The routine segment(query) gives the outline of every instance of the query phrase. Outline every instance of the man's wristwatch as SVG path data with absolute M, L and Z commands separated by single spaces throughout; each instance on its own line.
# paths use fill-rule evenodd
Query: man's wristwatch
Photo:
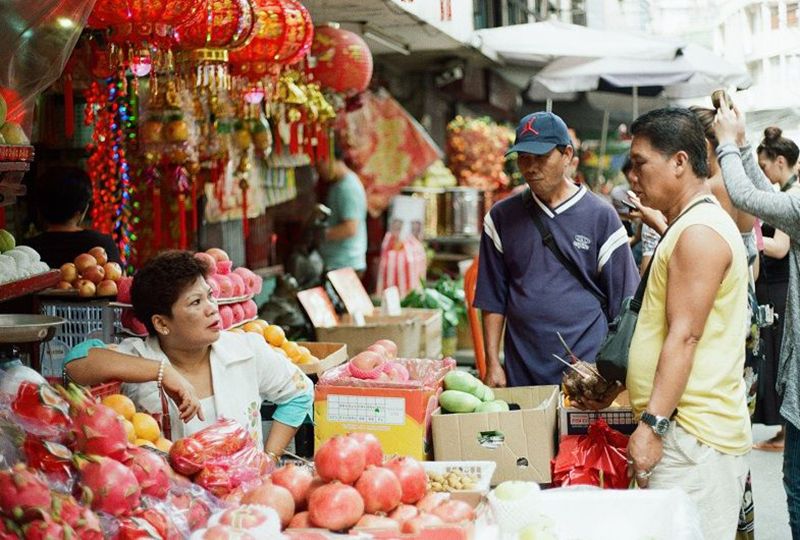
M 649 413 L 645 411 L 641 415 L 640 421 L 651 427 L 656 435 L 663 437 L 667 432 L 670 426 L 670 419 L 666 417 L 658 416 Z

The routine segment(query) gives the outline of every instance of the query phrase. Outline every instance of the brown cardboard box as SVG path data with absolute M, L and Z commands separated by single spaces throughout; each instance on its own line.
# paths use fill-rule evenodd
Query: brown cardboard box
M 638 423 L 634 418 L 627 391 L 623 391 L 615 400 L 616 405 L 597 411 L 588 411 L 564 405 L 564 394 L 560 398 L 559 433 L 560 437 L 568 435 L 583 435 L 587 433 L 589 425 L 599 418 L 603 418 L 611 428 L 628 435 L 632 434 Z
M 415 358 L 419 355 L 422 333 L 422 320 L 417 316 L 375 316 L 365 317 L 365 326 L 356 326 L 351 316 L 345 313 L 341 318 L 337 326 L 327 327 L 319 327 L 315 329 L 318 341 L 345 343 L 349 354 L 351 357 L 365 350 L 376 341 L 380 339 L 390 339 L 398 345 L 398 356 L 408 358 Z
M 519 410 L 495 413 L 444 414 L 438 409 L 432 416 L 434 454 L 437 461 L 485 460 L 497 462 L 497 468 L 492 479 L 493 485 L 508 480 L 520 480 L 551 483 L 550 460 L 554 457 L 556 449 L 556 431 L 559 390 L 558 386 L 535 386 L 531 387 L 499 388 L 494 389 L 495 397 L 520 406 Z
M 440 309 L 403 308 L 401 312 L 402 316 L 416 316 L 420 318 L 422 322 L 421 338 L 420 345 L 419 358 L 434 359 L 439 359 L 442 355 L 442 313 Z
M 313 364 L 300 364 L 299 366 L 304 373 L 308 375 L 319 375 L 327 370 L 342 364 L 348 360 L 347 349 L 347 345 L 342 343 L 316 342 L 297 342 L 297 345 L 308 348 L 312 355 L 318 358 L 321 362 Z

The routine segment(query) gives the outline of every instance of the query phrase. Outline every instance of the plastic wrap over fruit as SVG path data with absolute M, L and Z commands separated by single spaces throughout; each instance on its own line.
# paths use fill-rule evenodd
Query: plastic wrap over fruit
M 0 417 L 6 418 L 25 432 L 47 440 L 60 442 L 64 440 L 72 426 L 72 422 L 69 416 L 69 405 L 52 386 L 48 384 L 40 374 L 26 366 L 17 366 L 4 371 L 0 370 Z
M 384 363 L 381 370 L 383 375 L 373 379 L 362 379 L 352 376 L 349 362 L 326 371 L 320 376 L 318 385 L 372 387 L 411 388 L 434 388 L 450 370 L 454 369 L 456 364 L 454 359 L 448 357 L 440 360 L 398 358 L 393 361 Z
M 224 497 L 241 486 L 258 483 L 262 477 L 270 472 L 275 467 L 269 457 L 251 441 L 238 451 L 232 454 L 218 457 L 206 461 L 203 468 L 194 479 L 196 483 L 218 497 Z
M 220 418 L 213 424 L 189 436 L 175 441 L 170 449 L 169 456 L 172 467 L 179 473 L 185 475 L 192 475 L 199 472 L 209 460 L 231 455 L 237 452 L 248 444 L 254 444 L 252 439 L 244 428 L 233 419 L 225 418 Z
M 94 3 L 83 0 L 37 0 L 33 10 L 30 4 L 18 1 L 0 2 L 0 82 L 0 93 L 9 110 L 1 110 L 0 126 L 7 124 L 21 125 L 23 131 L 30 134 L 33 117 L 32 111 L 37 96 L 56 81 L 65 69 Z

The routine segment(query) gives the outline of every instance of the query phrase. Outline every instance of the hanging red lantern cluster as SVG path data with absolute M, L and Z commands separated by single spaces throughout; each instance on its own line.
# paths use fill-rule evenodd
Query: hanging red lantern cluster
M 228 76 L 226 66 L 229 59 L 227 50 L 241 47 L 246 44 L 251 37 L 255 22 L 254 10 L 249 0 L 203 0 L 203 5 L 191 18 L 176 27 L 174 34 L 175 48 L 183 53 L 179 58 L 196 69 L 195 80 L 196 85 L 214 87 L 223 86 L 227 87 Z
M 373 66 L 373 59 L 370 49 L 361 37 L 352 32 L 331 26 L 316 27 L 315 35 L 311 49 L 311 56 L 316 58 L 316 65 L 311 69 L 315 79 L 325 88 L 349 96 L 360 93 L 367 89 L 372 76 Z
M 309 50 L 313 39 L 314 28 L 308 10 L 297 0 L 252 0 L 256 21 L 252 39 L 245 47 L 229 52 L 234 75 L 245 78 L 251 82 L 257 82 L 266 77 L 274 77 L 280 72 L 280 67 L 294 64 L 301 60 Z

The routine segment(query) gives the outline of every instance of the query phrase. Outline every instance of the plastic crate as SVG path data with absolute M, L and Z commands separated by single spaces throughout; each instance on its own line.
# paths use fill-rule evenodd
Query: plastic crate
M 121 393 L 122 382 L 118 381 L 111 381 L 109 382 L 93 386 L 90 389 L 91 395 L 97 399 L 97 400 L 101 400 L 105 397 L 115 394 Z
M 41 314 L 65 318 L 66 322 L 58 328 L 52 340 L 42 344 L 40 348 L 40 363 L 42 375 L 46 377 L 61 377 L 64 359 L 71 348 L 88 339 L 99 339 L 105 343 L 118 343 L 117 332 L 122 309 L 109 306 L 107 301 L 72 302 L 41 299 Z

